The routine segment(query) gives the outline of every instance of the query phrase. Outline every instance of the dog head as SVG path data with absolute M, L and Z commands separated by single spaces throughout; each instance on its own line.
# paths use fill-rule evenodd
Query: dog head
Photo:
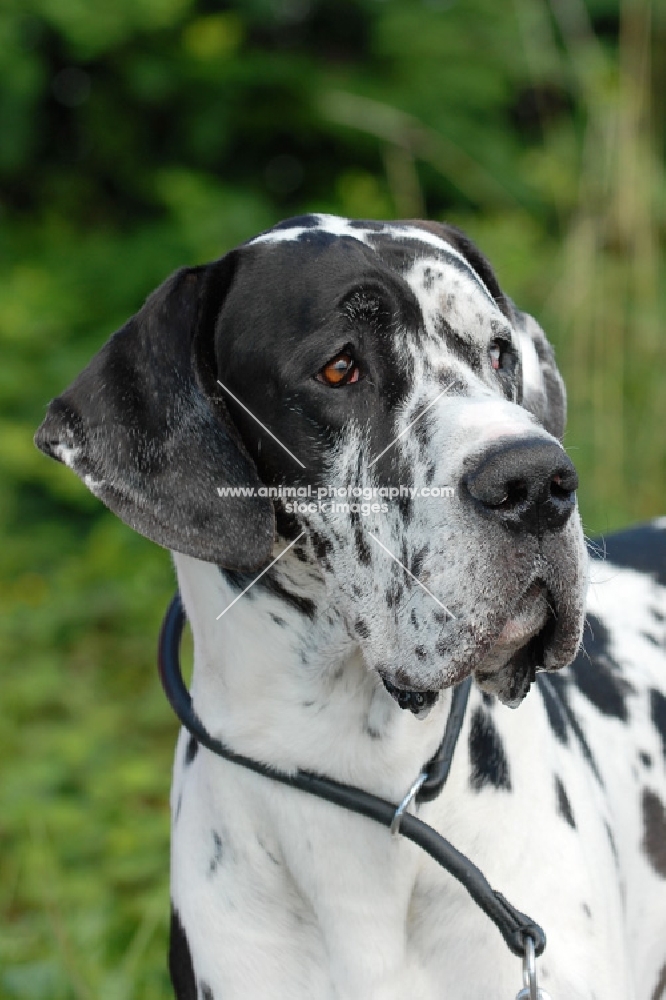
M 400 704 L 420 713 L 441 690 L 473 672 L 481 685 L 511 705 L 520 702 L 538 668 L 557 669 L 574 658 L 582 630 L 586 558 L 575 499 L 576 473 L 560 443 L 565 423 L 565 393 L 551 350 L 538 324 L 503 296 L 489 264 L 467 238 L 455 228 L 433 223 L 354 222 L 326 216 L 309 216 L 284 222 L 209 265 L 181 270 L 165 282 L 52 405 L 35 439 L 41 450 L 70 466 L 96 495 L 127 523 L 161 545 L 245 573 L 266 566 L 278 545 L 304 532 L 309 557 L 371 667 Z

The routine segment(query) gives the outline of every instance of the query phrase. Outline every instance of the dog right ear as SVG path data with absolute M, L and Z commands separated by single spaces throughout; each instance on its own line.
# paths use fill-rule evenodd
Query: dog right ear
M 142 309 L 109 340 L 69 388 L 51 403 L 46 417 L 36 434 L 35 443 L 46 454 L 68 465 L 114 513 L 136 530 L 162 546 L 238 571 L 253 571 L 270 560 L 275 532 L 273 502 L 256 494 L 262 482 L 229 415 L 219 386 L 214 361 L 214 327 L 238 266 L 238 251 L 233 251 L 213 264 L 177 271 L 149 297 Z M 219 497 L 218 488 L 249 487 L 255 495 Z

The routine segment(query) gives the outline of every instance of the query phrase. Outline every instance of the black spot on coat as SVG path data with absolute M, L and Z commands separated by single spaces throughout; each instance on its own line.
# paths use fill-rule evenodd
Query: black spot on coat
M 555 776 L 555 786 L 557 801 L 557 807 L 559 815 L 574 829 L 577 829 L 570 802 L 562 782 L 558 776 Z
M 209 985 L 203 982 L 202 981 L 201 986 L 202 1000 L 215 1000 L 213 992 Z
M 656 794 L 648 789 L 644 789 L 642 797 L 642 808 L 644 831 L 642 847 L 651 865 L 657 873 L 666 879 L 666 812 L 662 803 Z
M 358 617 L 356 621 L 354 626 L 356 633 L 362 637 L 367 639 L 370 634 L 370 629 L 366 622 L 362 618 Z
M 581 693 L 603 714 L 626 722 L 628 717 L 626 702 L 626 695 L 631 689 L 620 673 L 620 668 L 610 655 L 610 634 L 599 618 L 590 614 L 586 617 L 593 637 L 585 639 L 585 651 L 580 651 L 570 668 Z
M 660 692 L 654 689 L 650 691 L 650 707 L 651 719 L 657 730 L 661 740 L 663 754 L 666 761 L 666 697 Z
M 603 786 L 603 781 L 597 765 L 579 721 L 569 702 L 567 679 L 561 675 L 555 674 L 537 675 L 537 682 L 544 698 L 544 703 L 552 726 L 560 741 L 566 744 L 568 737 L 568 729 L 571 729 L 579 744 L 584 757 L 591 768 L 599 784 Z
M 490 714 L 479 706 L 475 710 L 472 716 L 469 740 L 469 746 L 472 769 L 470 777 L 470 786 L 477 792 L 487 785 L 498 789 L 511 790 L 511 783 L 508 763 L 501 739 Z
M 537 675 L 536 684 L 542 698 L 550 726 L 558 741 L 565 745 L 568 741 L 568 731 L 566 711 L 550 684 L 551 678 Z
M 214 850 L 209 865 L 209 877 L 214 875 L 223 859 L 223 844 L 220 835 L 214 830 L 212 836 L 213 836 Z
M 613 534 L 600 543 L 605 552 L 607 560 L 620 567 L 628 567 L 641 572 L 651 574 L 661 586 L 666 586 L 666 530 L 652 525 L 644 525 Z
M 171 911 L 170 944 L 169 948 L 168 965 L 176 1000 L 198 1000 L 192 960 L 188 942 L 177 912 L 172 904 Z

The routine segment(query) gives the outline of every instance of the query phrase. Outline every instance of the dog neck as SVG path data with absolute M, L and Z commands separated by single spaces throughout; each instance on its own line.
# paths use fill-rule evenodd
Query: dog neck
M 393 799 L 399 799 L 435 751 L 441 739 L 451 698 L 445 691 L 426 719 L 420 720 L 397 706 L 375 673 L 369 670 L 343 619 L 332 603 L 317 568 L 289 553 L 280 560 L 280 573 L 270 573 L 235 602 L 252 578 L 240 578 L 217 567 L 180 554 L 174 554 L 180 590 L 194 638 L 194 664 L 191 691 L 195 709 L 209 731 L 235 751 L 288 771 L 300 768 L 320 773 Z

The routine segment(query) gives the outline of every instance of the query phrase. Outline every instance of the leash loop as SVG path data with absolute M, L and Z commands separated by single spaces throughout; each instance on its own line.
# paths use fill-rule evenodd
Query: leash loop
M 526 934 L 524 942 L 523 967 L 523 980 L 524 986 L 516 996 L 516 1000 L 550 1000 L 549 995 L 538 987 L 537 979 L 536 966 L 535 942 L 530 934 Z
M 427 777 L 422 781 L 422 773 L 399 805 L 355 787 L 309 771 L 284 772 L 237 753 L 209 733 L 197 715 L 180 671 L 179 648 L 186 617 L 178 591 L 169 605 L 161 629 L 158 647 L 158 663 L 161 682 L 167 698 L 179 721 L 203 747 L 223 758 L 287 786 L 312 794 L 347 810 L 364 816 L 409 839 L 427 853 L 465 888 L 473 900 L 496 925 L 510 950 L 521 959 L 525 955 L 527 938 L 532 942 L 537 957 L 545 950 L 546 938 L 541 927 L 514 907 L 498 892 L 492 889 L 482 872 L 464 855 L 434 829 L 407 811 L 408 804 L 427 789 L 429 768 L 423 769 Z M 438 775 L 434 783 L 440 790 L 450 769 L 451 758 L 460 729 L 471 682 L 469 678 L 455 689 L 442 746 L 433 759 Z M 550 1000 L 542 990 L 536 1000 Z M 532 1000 L 527 992 L 519 1000 Z

